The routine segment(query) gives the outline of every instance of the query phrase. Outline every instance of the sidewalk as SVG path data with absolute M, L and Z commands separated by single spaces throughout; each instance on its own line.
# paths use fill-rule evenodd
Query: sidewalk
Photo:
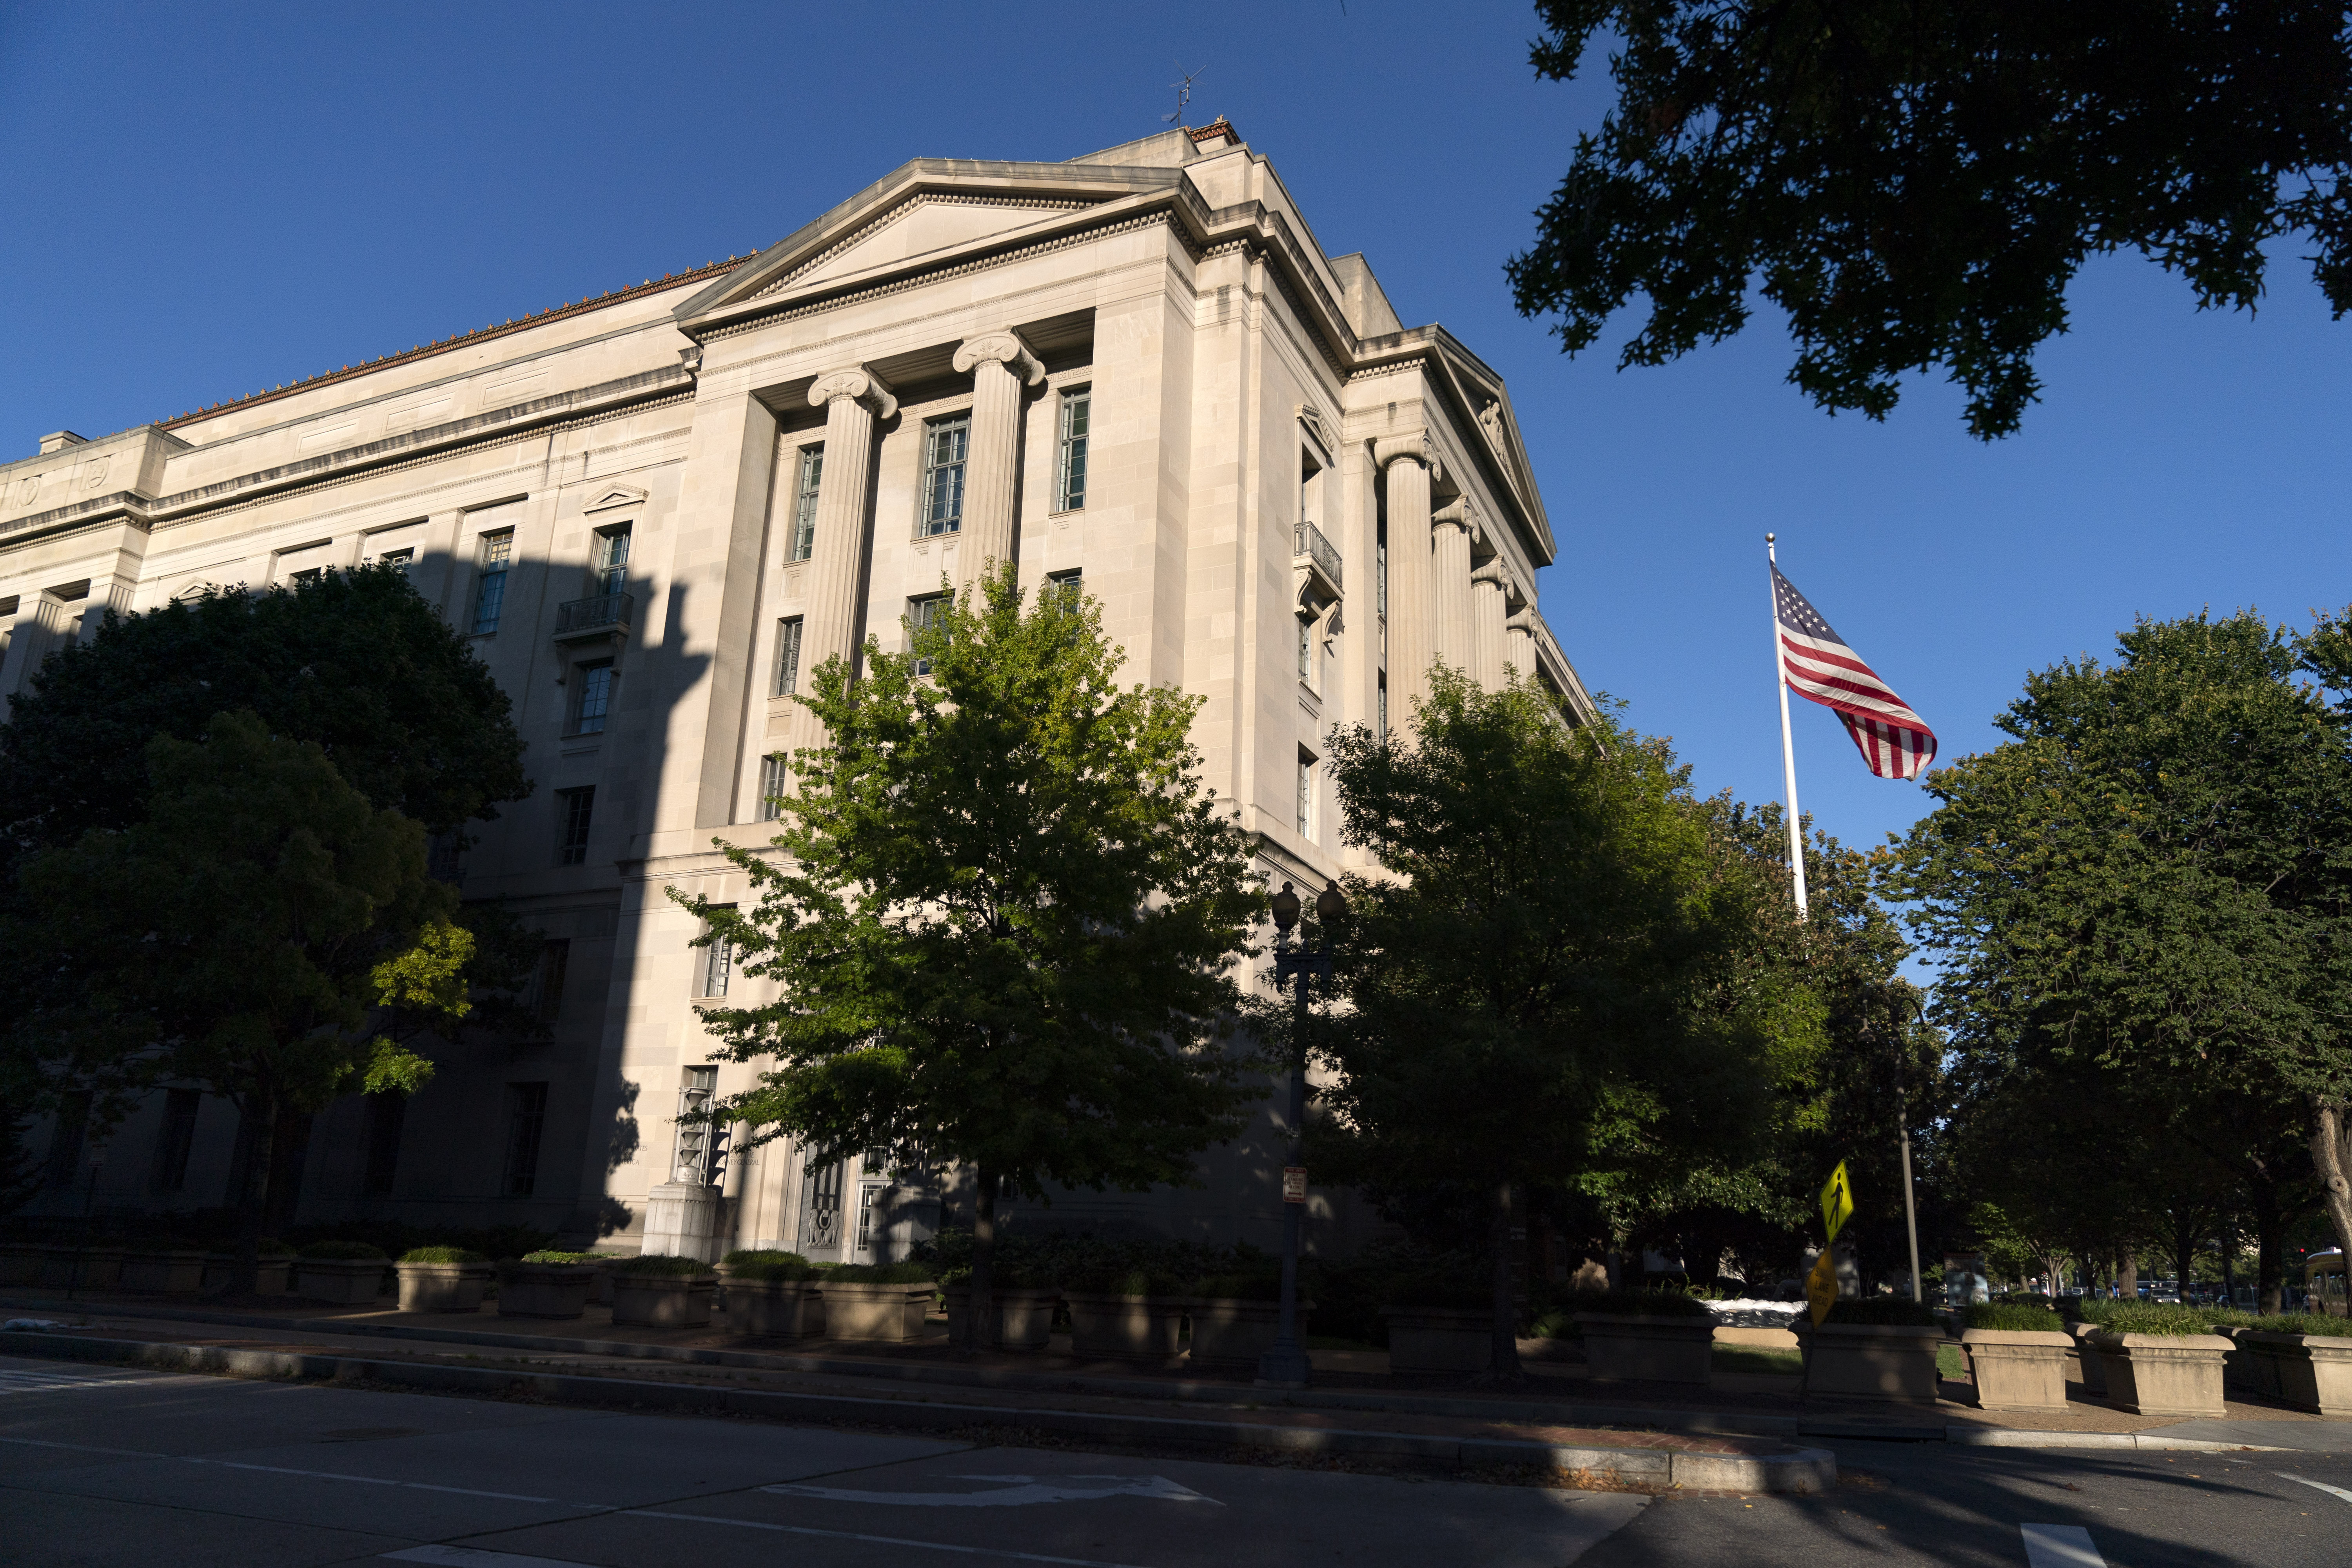
M 0 1313 L 69 1323 L 48 1352 L 21 1347 L 41 1334 L 0 1334 L 12 1354 L 68 1353 L 62 1340 L 106 1342 L 158 1364 L 245 1357 L 252 1373 L 415 1382 L 428 1370 L 464 1372 L 496 1391 L 522 1380 L 568 1400 L 642 1403 L 663 1388 L 662 1403 L 733 1393 L 775 1411 L 789 1398 L 805 1418 L 891 1425 L 1022 1425 L 1111 1442 L 1206 1442 L 1469 1463 L 1543 1465 L 1601 1475 L 1641 1449 L 1784 1460 L 1805 1437 L 2037 1446 L 2261 1446 L 2352 1451 L 2352 1427 L 2274 1405 L 2231 1401 L 2225 1423 L 2185 1423 L 2118 1412 L 2072 1384 L 2065 1412 L 1982 1412 L 1966 1404 L 1968 1384 L 1948 1383 L 1933 1406 L 1850 1401 L 1799 1403 L 1794 1377 L 1720 1373 L 1712 1386 L 1591 1383 L 1574 1348 L 1549 1341 L 1521 1342 L 1529 1376 L 1520 1387 L 1484 1389 L 1459 1378 L 1391 1379 L 1384 1352 L 1315 1349 L 1316 1387 L 1290 1394 L 1192 1375 L 1181 1361 L 1165 1369 L 1075 1358 L 1064 1335 L 1043 1354 L 958 1352 L 947 1345 L 941 1320 L 930 1339 L 904 1346 L 755 1339 L 711 1330 L 614 1328 L 604 1309 L 571 1321 L 338 1310 L 281 1298 L 185 1305 L 110 1294 L 66 1303 L 62 1292 L 11 1288 Z

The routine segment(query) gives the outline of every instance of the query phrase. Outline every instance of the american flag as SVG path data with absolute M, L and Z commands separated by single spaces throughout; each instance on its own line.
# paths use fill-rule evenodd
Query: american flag
M 1788 686 L 1800 696 L 1836 710 L 1871 771 L 1877 776 L 1913 780 L 1932 763 L 1937 752 L 1935 733 L 1838 635 L 1774 564 L 1771 568 L 1778 627 Z

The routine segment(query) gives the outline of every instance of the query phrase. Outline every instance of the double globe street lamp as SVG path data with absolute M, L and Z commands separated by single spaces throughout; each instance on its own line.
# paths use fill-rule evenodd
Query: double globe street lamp
M 1315 910 L 1325 933 L 1321 951 L 1308 951 L 1303 938 L 1296 951 L 1290 945 L 1303 907 L 1289 880 L 1269 901 L 1276 932 L 1275 961 L 1277 987 L 1286 979 L 1294 984 L 1295 1012 L 1288 1117 L 1289 1148 L 1282 1182 L 1284 1200 L 1279 1330 L 1274 1345 L 1260 1356 L 1256 1383 L 1268 1387 L 1302 1388 L 1308 1385 L 1311 1365 L 1300 1341 L 1297 1320 L 1297 1281 L 1301 1221 L 1307 1201 L 1307 1174 L 1304 1163 L 1307 1032 L 1309 1016 L 1309 977 L 1321 977 L 1328 996 L 1333 974 L 1328 928 L 1346 910 L 1346 900 L 1335 882 L 1328 883 L 1316 900 Z

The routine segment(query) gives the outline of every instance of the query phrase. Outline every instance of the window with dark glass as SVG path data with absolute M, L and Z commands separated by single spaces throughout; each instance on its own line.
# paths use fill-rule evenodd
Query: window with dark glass
M 613 660 L 607 659 L 574 666 L 574 705 L 570 732 L 575 735 L 597 734 L 604 731 L 610 715 L 615 675 Z
M 1061 396 L 1055 510 L 1082 510 L 1086 503 L 1087 450 L 1090 418 L 1090 390 L 1082 388 L 1066 391 Z
M 824 453 L 823 446 L 814 446 L 800 449 L 793 532 L 789 559 L 794 563 L 807 560 L 812 556 L 818 501 L 821 489 Z
M 384 1196 L 393 1194 L 397 1172 L 408 1097 L 395 1090 L 367 1095 L 366 1161 L 363 1177 L 363 1195 Z
M 726 996 L 730 984 L 734 955 L 733 943 L 730 936 L 716 935 L 703 947 L 699 992 L 700 996 L 714 998 Z
M 472 628 L 474 636 L 496 633 L 500 618 L 507 578 L 511 562 L 513 537 L 511 529 L 486 535 L 481 539 Z
M 541 1143 L 549 1084 L 543 1081 L 510 1083 L 507 1085 L 507 1131 L 503 1190 L 509 1196 L 531 1196 L 534 1193 Z
M 789 768 L 788 759 L 782 753 L 772 753 L 762 757 L 760 787 L 760 802 L 759 821 L 778 820 L 782 814 L 781 800 L 787 787 Z
M 599 531 L 596 537 L 591 593 L 594 595 L 620 594 L 625 589 L 632 531 L 627 524 Z
M 183 1192 L 202 1094 L 197 1089 L 168 1089 L 163 1115 L 154 1152 L 150 1184 L 151 1193 L 161 1195 Z
M 568 968 L 570 939 L 550 939 L 543 944 L 533 978 L 532 1010 L 541 1024 L 552 1024 L 560 1018 Z
M 1046 580 L 1047 592 L 1058 595 L 1065 607 L 1075 610 L 1079 607 L 1083 599 L 1083 583 L 1082 569 L 1074 569 L 1050 574 Z
M 968 414 L 930 422 L 925 426 L 922 505 L 917 533 L 922 538 L 960 531 L 969 446 L 970 422 Z
M 781 620 L 779 624 L 777 668 L 775 693 L 780 696 L 795 694 L 797 688 L 797 679 L 802 651 L 804 623 L 803 617 L 795 616 Z
M 559 848 L 559 865 L 576 865 L 584 863 L 593 814 L 594 788 L 588 786 L 557 792 L 557 805 L 560 827 Z
M 909 598 L 907 617 L 909 650 L 914 649 L 916 636 L 938 624 L 947 597 L 940 595 Z M 926 675 L 930 673 L 932 661 L 927 657 L 918 657 L 916 663 L 916 674 Z

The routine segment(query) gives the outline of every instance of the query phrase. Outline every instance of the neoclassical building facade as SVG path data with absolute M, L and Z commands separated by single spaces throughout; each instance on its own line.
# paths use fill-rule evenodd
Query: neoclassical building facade
M 614 1245 L 699 1251 L 781 1244 L 822 1258 L 887 1257 L 938 1221 L 942 1174 L 812 1160 L 782 1142 L 731 1152 L 677 1114 L 755 1070 L 712 1059 L 697 1004 L 764 994 L 666 893 L 672 888 L 731 901 L 746 889 L 712 841 L 765 846 L 777 755 L 811 740 L 794 684 L 826 656 L 898 643 L 937 595 L 992 559 L 1014 559 L 1024 587 L 1074 582 L 1097 600 L 1131 677 L 1202 695 L 1195 735 L 1209 782 L 1253 837 L 1264 876 L 1315 888 L 1344 865 L 1321 757 L 1334 726 L 1403 724 L 1435 658 L 1496 684 L 1516 669 L 1589 716 L 1591 703 L 1535 605 L 1535 574 L 1557 551 L 1501 379 L 1441 326 L 1403 326 L 1360 255 L 1327 256 L 1271 164 L 1221 121 L 1060 163 L 912 161 L 765 250 L 90 441 L 60 432 L 0 471 L 0 700 L 107 611 L 140 612 L 210 584 L 259 587 L 372 561 L 399 561 L 511 694 L 536 789 L 444 872 L 541 931 L 544 1047 L 445 1051 L 435 1081 L 408 1103 L 354 1097 L 319 1116 L 299 1165 L 303 1222 L 375 1215 L 459 1227 L 523 1222 Z M 188 1088 L 162 1090 L 105 1141 L 95 1194 L 101 1208 L 219 1205 L 236 1146 L 233 1108 Z M 1187 1190 L 1058 1197 L 1054 1222 L 1270 1243 L 1279 1216 L 1279 1137 L 1269 1110 Z M 49 1209 L 79 1211 L 97 1145 L 65 1122 L 49 1128 Z M 1344 1247 L 1364 1216 L 1318 1190 L 1325 1243 Z

